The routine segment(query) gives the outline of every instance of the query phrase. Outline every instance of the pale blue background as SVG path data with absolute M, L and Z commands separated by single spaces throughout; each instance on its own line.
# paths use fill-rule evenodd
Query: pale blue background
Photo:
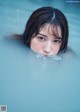
M 0 105 L 7 105 L 8 111 L 9 112 L 80 112 L 80 59 L 80 13 L 79 15 L 80 7 L 80 2 L 78 3 L 67 3 L 66 0 L 0 0 Z M 36 9 L 42 6 L 49 6 L 53 6 L 60 9 L 66 16 L 68 20 L 69 24 L 69 28 L 70 32 L 69 37 L 69 45 L 73 50 L 76 54 L 76 58 L 73 57 L 71 58 L 65 56 L 61 61 L 58 61 L 50 59 L 45 60 L 43 59 L 38 59 L 35 54 L 34 54 L 26 47 L 20 42 L 18 40 L 6 38 L 5 35 L 9 35 L 15 33 L 21 33 L 24 31 L 27 20 L 32 12 Z

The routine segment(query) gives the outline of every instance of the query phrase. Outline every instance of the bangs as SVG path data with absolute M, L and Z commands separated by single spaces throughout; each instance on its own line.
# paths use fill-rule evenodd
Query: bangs
M 55 24 L 46 23 L 46 24 L 42 26 L 39 30 L 36 31 L 38 31 L 37 34 L 44 28 L 46 27 L 49 34 L 53 35 L 55 37 L 62 37 L 62 33 L 60 25 L 53 23 Z
M 61 27 L 57 24 L 50 24 L 48 28 L 48 33 L 49 33 L 55 36 L 56 37 L 62 37 L 62 34 L 60 33 L 61 32 Z M 59 33 L 59 28 L 60 30 L 60 31 Z M 61 34 L 61 35 L 60 36 L 60 34 Z
M 32 37 L 34 38 L 37 34 L 39 34 L 40 31 L 44 29 L 42 28 L 47 28 L 48 33 L 54 36 L 55 37 L 60 37 L 61 38 L 62 37 L 62 33 L 61 28 L 59 24 L 54 24 L 56 23 L 53 24 L 47 23 L 45 24 L 37 27 L 37 28 L 35 32 Z

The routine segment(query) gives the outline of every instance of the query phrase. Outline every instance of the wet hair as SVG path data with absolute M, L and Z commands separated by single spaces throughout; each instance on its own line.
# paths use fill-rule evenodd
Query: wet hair
M 40 29 L 41 28 L 45 26 L 47 24 L 53 25 L 53 34 L 57 36 L 59 34 L 55 34 L 54 29 L 55 26 L 57 30 L 57 26 L 60 26 L 61 30 L 62 42 L 59 52 L 63 51 L 65 52 L 67 48 L 68 40 L 68 23 L 66 18 L 64 14 L 59 10 L 55 8 L 51 7 L 42 7 L 40 8 L 39 8 L 33 12 L 28 21 L 26 25 L 25 31 L 24 32 L 22 36 L 23 40 L 24 43 L 29 47 L 30 47 L 31 39 L 35 37 L 32 36 L 35 35 L 35 36 L 39 33 Z

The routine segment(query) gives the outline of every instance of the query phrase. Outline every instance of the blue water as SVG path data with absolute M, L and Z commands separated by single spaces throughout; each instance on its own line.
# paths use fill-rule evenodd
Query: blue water
M 4 0 L 0 0 L 0 105 L 7 105 L 7 108 L 8 112 L 80 112 L 80 59 L 80 27 L 79 29 L 80 23 L 80 16 L 79 11 L 80 7 L 80 3 L 66 3 L 66 0 L 61 0 L 59 3 L 59 0 L 48 0 L 50 1 L 42 0 L 16 0 L 12 1 L 8 0 L 2 1 Z M 69 28 L 70 32 L 69 37 L 69 45 L 73 50 L 75 52 L 76 56 L 69 57 L 68 55 L 65 55 L 58 60 L 53 58 L 48 58 L 48 59 L 34 53 L 20 42 L 20 41 L 13 39 L 5 37 L 5 35 L 9 35 L 15 33 L 21 33 L 24 31 L 26 22 L 32 11 L 38 8 L 39 7 L 44 6 L 47 5 L 54 6 L 62 10 L 65 14 L 68 20 L 69 24 Z

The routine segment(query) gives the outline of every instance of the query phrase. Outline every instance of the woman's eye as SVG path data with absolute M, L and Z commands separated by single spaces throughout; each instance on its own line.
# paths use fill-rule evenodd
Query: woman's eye
M 55 43 L 61 43 L 61 40 L 56 40 L 58 39 L 52 41 Z
M 41 41 L 45 41 L 46 39 L 43 37 L 39 37 L 37 38 Z

